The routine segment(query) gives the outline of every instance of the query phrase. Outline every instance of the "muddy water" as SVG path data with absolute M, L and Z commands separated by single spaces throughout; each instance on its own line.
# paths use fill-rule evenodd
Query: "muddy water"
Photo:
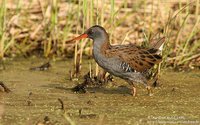
M 171 71 L 163 71 L 160 80 L 161 86 L 153 90 L 155 95 L 148 97 L 146 91 L 143 86 L 138 86 L 138 92 L 137 97 L 132 97 L 128 88 L 121 85 L 128 85 L 122 80 L 115 78 L 114 83 L 111 83 L 104 87 L 100 88 L 90 88 L 86 94 L 78 94 L 74 93 L 69 89 L 71 88 L 81 81 L 70 81 L 68 73 L 72 60 L 59 61 L 55 62 L 51 62 L 52 66 L 48 71 L 29 71 L 30 67 L 42 64 L 46 60 L 42 59 L 19 59 L 16 60 L 5 62 L 6 70 L 0 71 L 0 80 L 4 82 L 12 91 L 11 93 L 0 92 L 0 123 L 4 125 L 29 125 L 43 123 L 45 116 L 48 116 L 47 124 L 49 122 L 59 125 L 75 124 L 76 125 L 118 125 L 150 124 L 179 123 L 200 124 L 200 77 L 200 71 L 187 72 L 183 73 L 179 73 Z M 65 112 L 60 109 L 61 105 L 58 100 L 59 97 L 64 103 Z M 83 69 L 87 69 L 88 65 L 87 61 L 84 61 L 83 65 Z

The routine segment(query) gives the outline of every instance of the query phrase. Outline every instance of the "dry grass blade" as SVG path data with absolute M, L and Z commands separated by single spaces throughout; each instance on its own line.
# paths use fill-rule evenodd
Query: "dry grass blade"
M 86 29 L 95 24 L 99 24 L 106 28 L 110 35 L 111 39 L 111 43 L 116 44 L 124 43 L 125 44 L 129 43 L 140 44 L 144 41 L 151 42 L 153 32 L 160 33 L 166 37 L 166 43 L 164 54 L 164 59 L 166 59 L 169 54 L 174 60 L 171 62 L 164 62 L 161 66 L 167 66 L 172 64 L 175 67 L 180 65 L 180 64 L 186 57 L 174 59 L 173 55 L 179 56 L 189 52 L 191 56 L 196 55 L 198 51 L 195 43 L 191 44 L 194 38 L 196 42 L 198 39 L 199 31 L 193 27 L 199 27 L 199 0 L 193 1 L 176 1 L 172 2 L 152 0 L 144 1 L 130 1 L 128 0 L 124 1 L 114 0 L 104 1 L 106 0 L 99 1 L 95 0 L 90 2 L 86 0 L 81 0 L 77 2 L 76 0 L 66 1 L 60 1 L 56 0 L 48 1 L 37 0 L 27 1 L 16 1 L 18 2 L 1 0 L 0 17 L 1 18 L 0 23 L 0 58 L 9 57 L 19 55 L 31 55 L 33 51 L 35 52 L 42 53 L 46 57 L 54 58 L 57 57 L 66 57 L 75 50 L 74 71 L 77 69 L 77 65 L 83 63 L 82 58 L 84 54 L 88 55 L 88 50 L 92 51 L 92 43 L 85 43 L 81 41 L 81 44 L 65 41 L 70 37 L 83 33 Z M 99 71 L 98 66 L 96 66 L 96 76 Z M 79 53 L 80 55 L 80 60 L 76 60 Z M 188 51 L 192 48 L 192 52 Z M 194 19 L 198 19 L 195 22 Z M 184 65 L 187 63 L 181 63 Z

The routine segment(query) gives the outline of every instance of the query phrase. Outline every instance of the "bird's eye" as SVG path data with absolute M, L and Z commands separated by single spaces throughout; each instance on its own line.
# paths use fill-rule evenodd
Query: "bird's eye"
M 93 34 L 95 32 L 92 30 L 93 29 L 89 30 L 88 34 Z

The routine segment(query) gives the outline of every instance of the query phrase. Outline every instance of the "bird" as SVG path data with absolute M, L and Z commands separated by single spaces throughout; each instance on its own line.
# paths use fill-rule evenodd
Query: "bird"
M 135 83 L 139 83 L 143 84 L 146 88 L 148 92 L 148 95 L 152 96 L 152 92 L 151 87 L 149 81 L 149 72 L 148 72 L 155 64 L 159 64 L 162 60 L 162 56 L 158 53 L 160 53 L 160 47 L 162 47 L 164 42 L 163 43 L 164 40 L 159 41 L 154 45 L 155 47 L 146 48 L 132 44 L 124 45 L 111 45 L 109 40 L 109 36 L 107 32 L 102 26 L 98 25 L 94 25 L 88 29 L 81 35 L 70 40 L 67 42 L 71 41 L 80 40 L 86 38 L 92 39 L 93 43 L 93 47 L 92 54 L 93 52 L 93 57 L 97 64 L 107 72 L 115 76 L 125 80 L 128 83 L 132 86 L 132 95 L 136 97 L 136 88 Z

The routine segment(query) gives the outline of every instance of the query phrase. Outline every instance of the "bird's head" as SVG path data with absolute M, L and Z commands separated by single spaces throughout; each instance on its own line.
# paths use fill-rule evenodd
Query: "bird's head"
M 69 41 L 80 40 L 85 38 L 89 38 L 93 40 L 94 41 L 96 41 L 101 40 L 99 41 L 103 40 L 108 39 L 108 34 L 103 27 L 102 27 L 98 25 L 95 25 L 93 26 L 87 30 L 81 35 L 77 37 L 76 37 L 73 39 Z

